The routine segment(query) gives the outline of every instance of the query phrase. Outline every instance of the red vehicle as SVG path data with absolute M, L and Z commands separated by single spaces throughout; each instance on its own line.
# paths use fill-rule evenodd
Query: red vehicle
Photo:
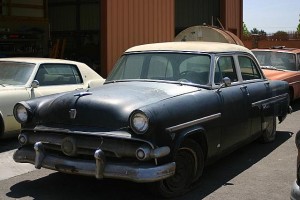
M 300 98 L 300 49 L 294 48 L 287 48 L 283 46 L 279 46 L 266 49 L 253 49 L 252 51 L 258 60 L 265 75 L 268 79 L 273 80 L 283 80 L 289 83 L 290 96 L 290 100 L 292 101 Z

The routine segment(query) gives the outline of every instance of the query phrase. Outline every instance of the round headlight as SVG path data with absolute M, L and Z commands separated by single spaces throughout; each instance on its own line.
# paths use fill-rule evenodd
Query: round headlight
M 20 104 L 17 104 L 14 109 L 14 115 L 16 119 L 19 123 L 23 123 L 27 122 L 28 118 L 28 112 L 24 105 Z
M 131 128 L 138 134 L 143 134 L 148 130 L 149 126 L 149 120 L 147 116 L 142 112 L 137 112 L 133 114 L 132 114 L 130 122 Z

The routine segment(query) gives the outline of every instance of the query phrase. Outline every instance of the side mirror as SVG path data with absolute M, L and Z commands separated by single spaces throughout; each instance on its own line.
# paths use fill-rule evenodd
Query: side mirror
M 230 78 L 226 77 L 223 78 L 223 82 L 225 86 L 226 87 L 227 87 L 231 86 L 231 82 Z
M 33 80 L 32 84 L 31 82 L 31 87 L 34 88 L 40 87 L 39 86 L 39 81 L 37 80 Z
M 220 92 L 221 88 L 226 87 L 232 86 L 231 85 L 231 79 L 228 77 L 224 77 L 223 80 L 223 82 L 217 90 L 217 92 Z

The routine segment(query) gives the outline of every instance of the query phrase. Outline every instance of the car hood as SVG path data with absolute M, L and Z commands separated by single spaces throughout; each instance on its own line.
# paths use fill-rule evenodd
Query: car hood
M 201 89 L 197 87 L 177 84 L 150 82 L 119 82 L 115 83 L 109 83 L 97 88 L 86 91 L 69 92 L 63 95 L 60 95 L 50 100 L 46 98 L 44 102 L 41 100 L 38 109 L 39 123 L 45 124 L 56 124 L 79 126 L 97 127 L 98 130 L 100 126 L 105 130 L 113 130 L 128 126 L 128 122 L 129 116 L 133 110 L 138 109 L 151 104 L 188 93 L 194 92 Z M 71 118 L 70 113 L 76 116 Z
M 300 76 L 300 72 L 290 71 L 286 71 L 267 69 L 263 69 L 263 72 L 268 79 L 273 80 L 287 80 L 294 77 L 299 76 Z
M 22 89 L 22 90 L 26 87 L 24 86 L 20 86 L 10 85 L 6 85 L 4 86 L 0 85 L 0 92 L 3 91 L 18 90 Z

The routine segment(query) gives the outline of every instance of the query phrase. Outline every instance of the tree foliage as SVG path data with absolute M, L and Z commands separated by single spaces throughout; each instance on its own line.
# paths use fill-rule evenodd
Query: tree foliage
M 274 39 L 287 40 L 289 39 L 289 34 L 287 32 L 283 31 L 277 31 L 277 32 L 273 34 L 273 37 Z
M 247 37 L 251 35 L 251 34 L 248 29 L 245 23 L 243 21 L 243 36 L 246 36 Z
M 257 28 L 253 28 L 251 31 L 252 36 L 253 35 L 266 36 L 267 35 L 265 31 L 263 30 L 258 30 Z

